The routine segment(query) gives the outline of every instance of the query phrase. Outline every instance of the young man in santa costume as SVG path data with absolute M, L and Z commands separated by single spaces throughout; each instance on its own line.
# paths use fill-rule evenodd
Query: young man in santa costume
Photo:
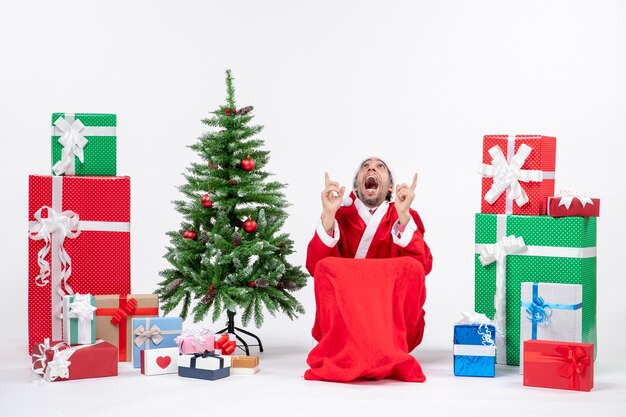
M 430 250 L 423 237 L 425 229 L 417 212 L 409 207 L 414 200 L 417 177 L 415 173 L 411 186 L 403 183 L 395 185 L 395 198 L 393 202 L 394 176 L 386 163 L 378 157 L 370 157 L 362 162 L 353 180 L 353 189 L 349 196 L 344 200 L 345 187 L 330 179 L 328 173 L 325 173 L 325 187 L 321 194 L 323 210 L 315 233 L 308 246 L 306 266 L 310 274 L 314 277 L 316 265 L 321 259 L 328 257 L 337 257 L 361 259 L 366 258 L 392 258 L 406 256 L 416 259 L 423 268 L 423 276 L 417 277 L 421 285 L 422 296 L 418 298 L 423 302 L 425 298 L 424 278 L 432 269 L 432 256 Z M 415 329 L 408 329 L 407 344 L 410 352 L 421 342 L 424 328 L 424 312 L 420 305 L 421 314 Z

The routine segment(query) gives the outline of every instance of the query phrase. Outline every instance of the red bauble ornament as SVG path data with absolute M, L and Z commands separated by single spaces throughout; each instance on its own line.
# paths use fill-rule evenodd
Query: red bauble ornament
M 214 290 L 214 286 L 212 285 L 210 285 L 210 290 Z
M 280 281 L 276 283 L 276 288 L 282 288 L 283 286 L 282 281 L 281 283 Z
M 209 195 L 210 194 L 205 194 L 202 198 L 202 205 L 205 207 L 209 208 L 213 206 L 213 204 Z
M 253 219 L 249 218 L 243 223 L 243 226 L 242 226 L 245 232 L 250 233 L 251 233 L 255 232 L 257 228 L 257 224 Z
M 234 180 L 230 179 L 228 181 L 231 185 L 235 185 L 238 183 Z
M 225 109 L 225 112 L 226 116 L 231 116 L 231 112 L 230 109 L 226 108 L 228 109 Z
M 249 287 L 255 287 L 255 283 L 252 281 L 251 280 L 248 284 Z
M 189 229 L 183 233 L 183 237 L 186 239 L 195 240 L 197 239 L 197 235 L 195 231 L 194 232 L 192 228 Z
M 255 163 L 254 159 L 249 156 L 241 161 L 240 165 L 243 171 L 252 171 L 255 167 Z
M 235 108 L 232 109 L 233 114 L 237 114 L 237 109 Z

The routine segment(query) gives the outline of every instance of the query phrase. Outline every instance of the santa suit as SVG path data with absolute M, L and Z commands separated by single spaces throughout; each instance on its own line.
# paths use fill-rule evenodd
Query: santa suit
M 403 256 L 408 256 L 417 260 L 423 267 L 424 276 L 420 277 L 422 283 L 425 277 L 432 269 L 432 256 L 429 248 L 423 238 L 424 226 L 416 210 L 410 209 L 411 219 L 400 232 L 399 217 L 393 202 L 385 201 L 372 213 L 352 192 L 350 196 L 355 204 L 340 207 L 335 216 L 334 229 L 330 236 L 325 230 L 320 222 L 313 237 L 308 246 L 306 266 L 310 274 L 314 276 L 317 262 L 326 257 L 337 257 L 361 259 L 366 258 L 391 258 Z M 417 328 L 406 336 L 410 352 L 421 342 L 423 333 L 424 323 L 423 310 Z M 425 286 L 421 285 L 423 293 L 420 299 L 425 301 Z M 319 335 L 314 327 L 313 336 L 319 341 Z

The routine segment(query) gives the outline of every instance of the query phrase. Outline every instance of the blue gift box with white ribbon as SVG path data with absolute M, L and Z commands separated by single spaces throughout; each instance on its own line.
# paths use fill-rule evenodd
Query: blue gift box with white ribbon
M 523 373 L 523 340 L 546 340 L 572 342 L 582 342 L 583 316 L 582 312 L 583 304 L 582 296 L 583 292 L 582 285 L 576 284 L 562 284 L 538 282 L 521 282 L 520 340 L 520 373 Z
M 495 339 L 496 333 L 495 326 L 491 324 L 455 324 L 453 345 L 454 355 L 454 376 L 495 377 L 495 365 L 496 361 L 495 350 Z

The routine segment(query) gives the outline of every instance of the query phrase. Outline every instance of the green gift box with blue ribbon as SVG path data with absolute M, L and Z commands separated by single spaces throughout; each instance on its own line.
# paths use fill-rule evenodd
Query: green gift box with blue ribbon
M 534 282 L 581 285 L 584 307 L 581 312 L 581 342 L 596 344 L 593 352 L 597 352 L 596 306 L 596 218 L 570 217 L 554 218 L 547 216 L 528 216 L 485 214 L 480 213 L 476 215 L 475 280 L 475 310 L 493 318 L 497 329 L 503 329 L 503 335 L 496 338 L 497 363 L 520 365 L 520 326 L 522 313 L 521 304 L 521 282 Z
M 116 146 L 117 142 L 116 129 L 116 114 L 74 113 L 53 113 L 51 130 L 52 142 L 52 170 L 54 175 L 101 176 L 116 176 Z
M 539 282 L 522 282 L 521 287 L 520 336 L 521 345 L 520 350 L 520 368 L 523 364 L 523 341 L 528 340 L 545 340 L 575 342 L 581 343 L 582 339 L 582 314 L 583 310 L 582 293 L 582 286 L 575 284 L 554 284 Z

